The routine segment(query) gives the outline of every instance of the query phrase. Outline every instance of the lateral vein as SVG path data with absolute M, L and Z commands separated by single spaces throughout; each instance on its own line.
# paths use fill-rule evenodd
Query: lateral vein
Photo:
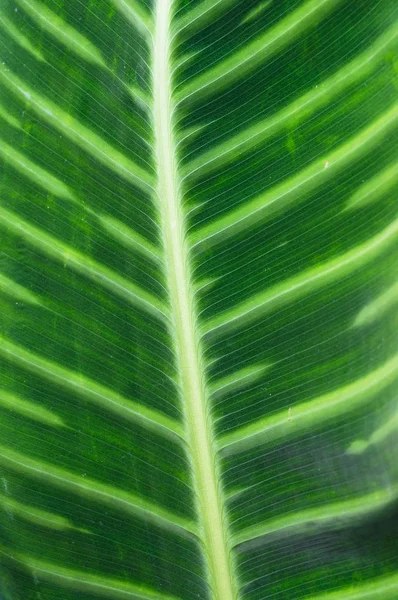
M 40 479 L 53 484 L 62 489 L 73 489 L 90 500 L 100 500 L 113 507 L 119 508 L 145 521 L 153 523 L 161 528 L 173 531 L 183 536 L 196 535 L 196 526 L 188 520 L 167 510 L 160 506 L 153 503 L 146 498 L 142 498 L 134 494 L 125 492 L 108 484 L 79 475 L 54 465 L 36 460 L 0 445 L 0 463 L 11 469 L 24 473 L 29 473 Z
M 395 355 L 382 365 L 373 371 L 354 381 L 325 394 L 300 403 L 294 406 L 291 419 L 287 410 L 279 412 L 271 416 L 267 416 L 225 435 L 220 439 L 219 446 L 224 455 L 232 455 L 258 446 L 262 443 L 276 441 L 287 436 L 291 439 L 315 427 L 329 419 L 333 419 L 356 409 L 373 398 L 375 394 L 385 389 L 398 378 L 398 355 Z
M 20 236 L 51 258 L 61 263 L 80 275 L 101 285 L 112 293 L 126 300 L 131 304 L 162 321 L 166 321 L 168 317 L 168 309 L 164 304 L 162 300 L 131 282 L 108 267 L 98 262 L 87 255 L 80 252 L 39 228 L 35 227 L 12 212 L 0 207 L 1 227 L 6 228 Z
M 12 343 L 4 337 L 0 336 L 0 355 L 4 356 L 11 362 L 21 365 L 30 372 L 38 373 L 44 378 L 58 384 L 80 396 L 125 419 L 139 424 L 144 427 L 174 440 L 178 440 L 182 438 L 181 426 L 177 421 L 159 412 L 127 398 L 86 377 L 27 350 L 23 347 Z
M 64 587 L 82 592 L 93 593 L 117 600 L 121 599 L 142 600 L 179 600 L 174 596 L 167 595 L 142 586 L 129 583 L 122 580 L 113 579 L 85 572 L 81 572 L 61 567 L 57 564 L 49 564 L 33 558 L 28 555 L 13 552 L 10 554 L 0 547 L 0 554 L 13 560 L 13 562 L 20 563 L 23 569 L 26 565 L 32 569 L 37 577 L 41 579 L 59 584 Z

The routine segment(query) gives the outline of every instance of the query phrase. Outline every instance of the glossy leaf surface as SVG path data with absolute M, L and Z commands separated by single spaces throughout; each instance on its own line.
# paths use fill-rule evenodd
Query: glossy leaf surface
M 394 600 L 398 599 L 397 276 L 398 241 L 397 64 L 398 6 L 394 0 L 3 0 L 0 4 L 1 369 L 0 374 L 0 600 L 96 600 L 102 598 L 154 600 Z

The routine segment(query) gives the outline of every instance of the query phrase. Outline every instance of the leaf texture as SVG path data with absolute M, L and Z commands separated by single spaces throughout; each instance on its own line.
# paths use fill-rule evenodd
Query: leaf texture
M 394 0 L 68 0 L 3 0 L 0 7 L 0 220 L 2 247 L 0 270 L 1 325 L 0 356 L 0 598 L 6 600 L 96 600 L 102 598 L 149 600 L 392 600 L 398 599 L 398 439 L 397 386 L 398 130 L 397 75 L 398 8 Z

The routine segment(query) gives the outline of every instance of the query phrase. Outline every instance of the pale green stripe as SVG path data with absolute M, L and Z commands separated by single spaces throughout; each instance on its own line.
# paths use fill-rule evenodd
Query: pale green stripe
M 398 354 L 382 366 L 354 382 L 311 400 L 303 402 L 287 410 L 279 412 L 272 416 L 262 418 L 231 433 L 226 434 L 219 439 L 219 448 L 223 450 L 223 454 L 234 454 L 251 448 L 265 442 L 272 442 L 281 438 L 291 439 L 309 430 L 313 431 L 317 425 L 334 418 L 353 411 L 383 390 L 398 378 Z
M 315 161 L 307 167 L 280 184 L 231 211 L 224 216 L 211 222 L 193 233 L 190 238 L 192 244 L 198 245 L 206 241 L 206 247 L 213 245 L 251 227 L 269 219 L 305 198 L 312 190 L 332 179 L 342 170 L 346 168 L 372 150 L 387 136 L 391 136 L 393 129 L 398 123 L 398 105 L 396 105 L 354 137 L 340 146 L 329 154 Z
M 181 600 L 175 597 L 170 596 L 158 591 L 152 590 L 143 585 L 137 585 L 127 582 L 88 573 L 71 570 L 63 567 L 58 564 L 54 565 L 43 562 L 33 557 L 12 551 L 12 554 L 8 554 L 4 549 L 0 549 L 0 554 L 20 564 L 24 573 L 28 567 L 36 579 L 41 580 L 48 581 L 58 586 L 82 593 L 87 594 L 93 594 L 116 600 L 130 599 L 131 600 Z
M 29 303 L 35 305 L 42 305 L 41 300 L 34 294 L 28 290 L 24 287 L 16 283 L 12 280 L 0 273 L 0 292 L 12 297 L 22 302 Z
M 372 446 L 376 445 L 388 438 L 391 434 L 396 434 L 398 430 L 398 412 L 395 412 L 383 425 L 374 431 L 368 439 L 359 439 L 352 442 L 346 451 L 347 454 L 352 454 L 356 455 L 361 454 L 368 450 Z
M 156 262 L 161 262 L 161 253 L 159 249 L 122 222 L 112 217 L 99 215 L 97 217 L 102 225 L 108 232 L 111 235 L 120 243 L 135 250 L 144 256 Z
M 272 312 L 281 307 L 332 283 L 344 276 L 356 271 L 360 268 L 376 258 L 396 239 L 398 232 L 398 218 L 382 231 L 368 241 L 359 245 L 339 256 L 288 279 L 270 289 L 255 295 L 250 299 L 210 320 L 201 327 L 204 334 L 222 329 L 221 333 L 241 327 Z
M 170 438 L 175 441 L 184 436 L 182 428 L 179 423 L 163 414 L 124 397 L 110 389 L 80 374 L 39 356 L 11 342 L 4 337 L 0 337 L 0 354 L 12 362 L 21 366 L 31 372 L 38 374 L 52 383 L 56 383 L 66 389 L 100 406 L 104 409 L 162 435 Z
M 360 584 L 356 582 L 352 585 L 336 591 L 314 596 L 315 595 L 307 596 L 303 600 L 397 600 L 398 596 L 398 575 L 386 576 L 374 579 L 369 582 L 364 584 Z
M 263 13 L 268 8 L 273 4 L 273 0 L 266 0 L 263 2 L 261 2 L 250 11 L 247 14 L 242 20 L 241 23 L 242 24 L 256 20 L 257 17 Z
M 201 2 L 197 3 L 194 7 L 179 18 L 177 17 L 175 28 L 178 35 L 178 40 L 180 41 L 195 34 L 196 32 L 210 24 L 231 8 L 236 5 L 237 0 L 204 0 Z
M 85 60 L 101 66 L 105 65 L 100 52 L 95 45 L 81 34 L 73 27 L 62 19 L 42 2 L 35 0 L 15 0 L 35 22 L 43 29 L 53 36 L 61 43 Z
M 138 518 L 179 534 L 185 537 L 196 533 L 195 524 L 184 518 L 178 516 L 146 499 L 112 486 L 65 470 L 59 467 L 29 457 L 0 445 L 0 464 L 19 473 L 33 475 L 45 485 L 52 484 L 67 491 L 76 493 L 89 501 L 101 501 L 114 508 L 120 509 L 137 517 Z
M 69 267 L 77 273 L 102 286 L 114 294 L 127 300 L 133 305 L 164 321 L 167 316 L 167 308 L 158 298 L 143 290 L 133 283 L 84 254 L 83 254 L 40 229 L 21 219 L 15 214 L 0 207 L 0 226 L 15 232 L 35 247 L 44 252 L 52 259 L 62 263 L 64 267 Z
M 344 210 L 349 210 L 361 208 L 366 205 L 373 203 L 383 198 L 398 182 L 398 163 L 395 163 L 382 171 L 359 187 L 354 194 L 350 197 L 345 206 Z
M 41 61 L 45 60 L 40 51 L 36 49 L 27 37 L 21 33 L 21 31 L 4 15 L 0 13 L 0 25 L 14 40 L 19 46 L 34 56 L 37 60 Z
M 179 71 L 185 64 L 185 67 L 188 63 L 192 63 L 194 59 L 195 59 L 199 60 L 201 55 L 202 55 L 202 51 L 200 50 L 196 50 L 198 51 L 189 51 L 178 57 L 173 61 L 173 72 Z
M 354 327 L 368 325 L 381 318 L 392 308 L 398 303 L 398 282 L 390 287 L 374 300 L 365 306 L 358 314 L 353 324 Z
M 379 510 L 398 498 L 397 489 L 383 489 L 371 493 L 364 496 L 301 511 L 270 520 L 266 524 L 259 523 L 242 530 L 232 537 L 232 545 L 236 546 L 270 534 L 298 535 L 298 533 L 311 534 L 318 533 L 326 528 L 335 529 L 347 525 L 347 520 L 351 526 L 354 520 L 368 516 L 371 512 Z
M 204 278 L 194 283 L 193 286 L 196 295 L 197 294 L 202 293 L 204 289 L 212 287 L 219 279 L 218 277 L 207 277 L 209 278 Z
M 50 193 L 64 198 L 73 200 L 75 199 L 73 194 L 66 185 L 48 172 L 40 167 L 25 156 L 1 140 L 0 141 L 0 155 L 10 164 L 23 175 L 27 177 L 35 183 L 39 185 L 45 190 Z
M 314 27 L 340 4 L 342 0 L 307 0 L 307 1 L 272 28 L 261 35 L 230 57 L 205 72 L 195 77 L 185 85 L 177 95 L 177 101 L 186 103 L 198 100 L 202 101 L 214 93 L 219 93 L 226 87 L 230 86 L 247 75 L 256 68 L 289 45 L 306 32 Z
M 204 130 L 206 126 L 204 125 L 193 125 L 193 126 L 186 128 L 182 131 L 181 132 L 178 137 L 179 139 L 178 143 L 176 143 L 176 148 L 177 148 L 184 142 L 189 138 L 193 140 Z
M 342 68 L 335 74 L 326 80 L 313 87 L 313 89 L 296 100 L 270 118 L 264 119 L 216 146 L 196 157 L 184 168 L 184 176 L 192 180 L 212 172 L 222 166 L 228 165 L 252 150 L 287 126 L 296 127 L 304 120 L 323 107 L 328 105 L 347 90 L 367 79 L 380 64 L 384 60 L 386 51 L 390 46 L 397 44 L 398 25 L 396 23 L 376 41 L 373 45 Z
M 52 102 L 39 94 L 27 85 L 4 66 L 0 63 L 0 78 L 6 86 L 26 102 L 47 122 L 106 166 L 147 192 L 152 189 L 153 179 L 152 175 L 110 145 L 102 138 Z
M 128 85 L 126 83 L 126 88 L 128 89 L 130 94 L 133 99 L 144 111 L 149 112 L 151 108 L 152 99 L 142 90 L 138 86 Z
M 20 4 L 39 26 L 70 50 L 83 59 L 98 66 L 109 69 L 99 49 L 72 26 L 61 18 L 44 4 L 35 0 L 16 0 Z M 120 9 L 139 30 L 146 35 L 148 34 L 148 24 L 143 21 L 142 16 L 143 14 L 138 4 L 136 9 L 129 5 L 131 1 L 128 3 L 123 0 L 114 0 L 115 6 Z M 133 86 L 126 86 L 134 99 L 147 111 L 149 103 L 144 101 L 145 94 Z
M 21 123 L 12 115 L 0 104 L 0 117 L 10 124 L 10 125 L 14 127 L 14 128 L 21 129 Z
M 134 0 L 111 0 L 114 5 L 126 18 L 142 35 L 147 36 L 151 33 L 152 25 L 151 20 L 147 12 L 142 7 L 142 5 Z
M 57 415 L 35 403 L 0 389 L 0 406 L 4 407 L 9 410 L 20 414 L 29 418 L 51 426 L 63 426 L 64 424 L 62 419 Z
M 16 515 L 34 524 L 56 530 L 67 530 L 71 529 L 85 533 L 89 533 L 88 531 L 74 526 L 69 520 L 64 517 L 38 509 L 35 507 L 26 505 L 13 499 L 3 495 L 0 495 L 0 504 L 9 516 L 12 521 L 15 515 Z
M 218 380 L 209 386 L 209 393 L 213 396 L 217 396 L 217 398 L 224 395 L 238 390 L 260 379 L 264 372 L 272 366 L 271 364 L 260 364 L 246 367 L 232 374 Z

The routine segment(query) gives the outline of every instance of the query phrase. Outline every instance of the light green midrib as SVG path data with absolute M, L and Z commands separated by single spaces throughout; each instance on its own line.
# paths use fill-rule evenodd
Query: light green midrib
M 154 125 L 158 171 L 158 188 L 167 272 L 173 323 L 173 333 L 180 376 L 182 397 L 185 415 L 185 422 L 190 451 L 199 520 L 203 538 L 205 559 L 207 566 L 210 586 L 214 600 L 235 600 L 237 594 L 231 566 L 227 532 L 225 525 L 222 495 L 218 485 L 215 450 L 213 442 L 214 437 L 207 407 L 207 401 L 194 301 L 184 220 L 179 188 L 179 178 L 177 170 L 176 149 L 172 124 L 173 111 L 170 54 L 171 37 L 170 28 L 173 0 L 158 0 L 155 10 L 153 76 L 154 110 Z

